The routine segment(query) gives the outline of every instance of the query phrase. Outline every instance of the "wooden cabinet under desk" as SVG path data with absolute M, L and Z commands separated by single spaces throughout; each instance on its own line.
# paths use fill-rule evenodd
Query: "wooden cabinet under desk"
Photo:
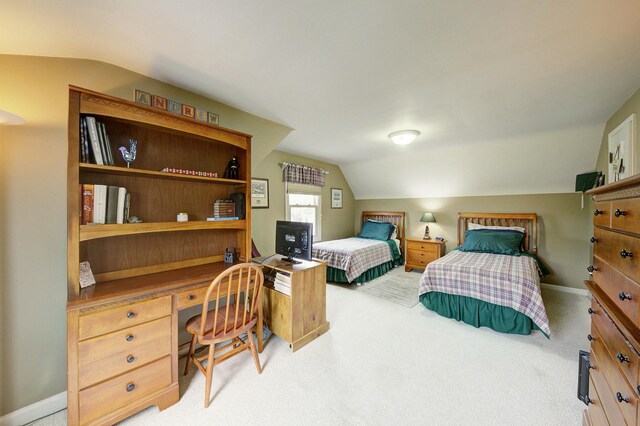
M 585 423 L 593 425 L 610 424 L 640 425 L 638 414 L 640 384 L 640 278 L 638 258 L 640 253 L 640 174 L 629 178 L 588 191 L 595 201 L 593 205 L 593 235 L 590 240 L 593 245 L 593 262 L 587 269 L 593 277 L 585 283 L 594 298 L 588 312 L 591 316 L 591 328 L 588 338 L 590 346 L 590 381 L 589 398 L 594 401 L 585 412 Z
M 445 247 L 445 242 L 443 241 L 418 239 L 419 238 L 406 238 L 406 258 L 405 271 L 408 272 L 414 269 L 424 269 L 431 262 L 438 259 L 444 255 Z
M 329 330 L 330 324 L 326 319 L 326 266 L 325 262 L 306 261 L 293 265 L 283 262 L 278 258 L 274 258 L 262 264 L 265 277 L 265 316 L 268 327 L 277 336 L 288 342 L 292 351 L 296 351 Z M 274 289 L 273 283 L 270 278 L 275 278 L 277 272 L 289 274 L 291 282 L 291 295 L 284 294 Z

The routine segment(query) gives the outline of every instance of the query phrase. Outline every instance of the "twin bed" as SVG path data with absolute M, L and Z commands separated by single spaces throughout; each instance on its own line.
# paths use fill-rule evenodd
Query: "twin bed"
M 395 267 L 404 264 L 402 253 L 404 243 L 405 221 L 405 212 L 380 212 L 364 211 L 362 215 L 362 228 L 358 236 L 337 240 L 314 243 L 313 248 L 313 257 L 327 262 L 327 281 L 339 283 L 355 283 L 360 284 L 370 281 L 383 275 Z
M 419 286 L 419 300 L 427 308 L 443 316 L 467 323 L 476 327 L 485 326 L 500 332 L 514 334 L 530 334 L 532 330 L 540 330 L 548 337 L 551 332 L 540 290 L 540 277 L 546 273 L 546 269 L 536 257 L 537 247 L 537 218 L 536 214 L 458 213 L 458 248 L 445 256 L 429 264 L 422 275 Z

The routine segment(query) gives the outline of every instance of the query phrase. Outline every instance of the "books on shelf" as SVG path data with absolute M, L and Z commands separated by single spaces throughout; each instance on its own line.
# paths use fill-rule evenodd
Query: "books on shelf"
M 177 168 L 172 168 L 166 167 L 162 169 L 161 168 L 160 172 L 185 175 L 205 177 L 216 178 L 218 173 L 214 172 L 196 171 Z
M 274 282 L 274 289 L 286 295 L 291 296 L 291 287 L 284 284 L 283 284 L 276 279 Z
M 217 217 L 213 216 L 215 217 L 207 217 L 207 221 L 224 221 L 235 220 L 239 220 L 239 217 L 235 216 L 225 217 Z
M 80 152 L 82 162 L 88 163 L 92 162 L 99 165 L 105 165 L 114 166 L 114 159 L 112 149 L 105 124 L 96 120 L 94 116 L 81 117 L 80 124 Z
M 290 284 L 291 282 L 291 278 L 290 273 L 286 272 L 282 271 L 284 272 L 277 272 L 276 275 L 276 279 Z
M 238 216 L 236 214 L 236 209 L 234 200 L 223 199 L 219 199 L 214 202 L 213 210 L 213 214 L 214 220 L 238 220 Z
M 124 187 L 100 185 L 101 184 L 81 184 L 80 187 L 82 204 L 81 209 L 82 213 L 81 222 L 82 225 L 93 224 L 122 224 L 127 222 L 129 216 L 130 194 Z

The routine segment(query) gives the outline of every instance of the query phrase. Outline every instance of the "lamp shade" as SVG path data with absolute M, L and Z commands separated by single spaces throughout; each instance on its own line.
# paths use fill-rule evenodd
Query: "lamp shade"
M 430 223 L 432 222 L 436 222 L 435 218 L 433 214 L 428 212 L 425 212 L 422 216 L 420 220 L 422 222 L 426 222 Z

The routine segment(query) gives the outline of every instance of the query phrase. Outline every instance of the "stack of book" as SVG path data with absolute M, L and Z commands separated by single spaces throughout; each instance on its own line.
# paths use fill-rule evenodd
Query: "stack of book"
M 84 163 L 92 163 L 100 165 L 105 165 L 114 166 L 114 159 L 110 142 L 104 123 L 99 122 L 92 116 L 81 117 L 80 124 L 80 160 Z
M 215 201 L 213 211 L 213 217 L 207 219 L 210 220 L 237 220 L 239 219 L 236 213 L 235 202 L 232 200 L 223 199 L 219 199 Z
M 291 275 L 287 272 L 277 272 L 274 282 L 274 289 L 286 295 L 291 296 Z
M 130 197 L 130 193 L 123 187 L 102 185 L 98 184 L 80 184 L 81 197 L 80 198 L 82 210 L 81 224 L 122 224 L 128 221 L 129 215 Z

